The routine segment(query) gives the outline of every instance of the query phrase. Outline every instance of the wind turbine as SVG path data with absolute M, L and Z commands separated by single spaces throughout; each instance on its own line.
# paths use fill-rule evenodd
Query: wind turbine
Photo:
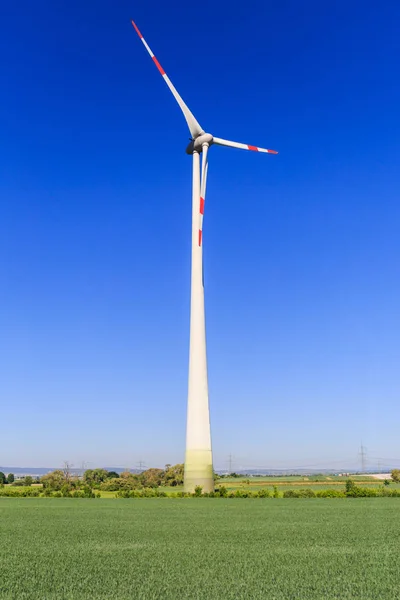
M 208 150 L 211 145 L 224 146 L 277 155 L 277 151 L 222 139 L 205 132 L 179 94 L 142 35 L 133 19 L 132 24 L 139 37 L 180 107 L 186 120 L 192 138 L 185 152 L 193 157 L 192 202 L 192 248 L 191 281 L 190 340 L 187 418 L 186 448 L 184 478 L 184 487 L 186 492 L 193 492 L 196 486 L 201 486 L 204 492 L 212 491 L 214 487 L 208 390 L 204 302 L 202 232 L 208 168 Z M 200 154 L 202 154 L 202 163 L 200 167 Z

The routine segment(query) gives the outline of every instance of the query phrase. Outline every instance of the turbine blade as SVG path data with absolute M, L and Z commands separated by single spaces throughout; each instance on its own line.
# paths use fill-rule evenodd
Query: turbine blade
M 202 237 L 203 225 L 204 211 L 206 190 L 206 186 L 208 170 L 208 144 L 204 144 L 202 152 L 202 162 L 201 185 L 200 194 L 199 217 L 199 246 L 203 245 L 202 244 Z
M 134 21 L 132 20 L 131 22 L 134 28 L 156 66 L 179 105 L 183 113 L 190 131 L 192 138 L 195 138 L 204 133 L 204 131 L 179 94 L 152 51 L 145 40 Z
M 278 154 L 278 152 L 274 150 L 257 147 L 250 145 L 235 142 L 222 139 L 221 138 L 213 137 L 213 143 L 218 145 L 248 150 L 259 152 L 274 154 Z

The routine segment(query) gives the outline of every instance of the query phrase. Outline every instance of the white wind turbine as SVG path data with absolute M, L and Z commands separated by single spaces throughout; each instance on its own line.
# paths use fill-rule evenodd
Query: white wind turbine
M 132 24 L 142 42 L 180 107 L 190 130 L 191 140 L 186 152 L 193 156 L 192 221 L 192 253 L 191 286 L 190 339 L 188 397 L 186 449 L 184 479 L 185 491 L 192 492 L 196 486 L 201 486 L 204 492 L 212 491 L 214 487 L 209 409 L 204 306 L 203 267 L 202 235 L 204 208 L 208 167 L 208 149 L 212 144 L 272 154 L 277 154 L 276 151 L 230 141 L 216 137 L 204 131 L 177 91 L 132 19 Z M 200 153 L 202 153 L 202 164 L 200 170 Z

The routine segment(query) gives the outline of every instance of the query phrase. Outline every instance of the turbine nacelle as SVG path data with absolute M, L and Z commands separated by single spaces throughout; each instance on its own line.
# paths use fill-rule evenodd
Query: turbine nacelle
M 203 145 L 207 144 L 209 147 L 213 142 L 213 136 L 207 133 L 203 133 L 194 139 L 193 138 L 188 146 L 187 145 L 186 152 L 187 154 L 192 155 L 194 151 L 201 153 L 203 149 Z

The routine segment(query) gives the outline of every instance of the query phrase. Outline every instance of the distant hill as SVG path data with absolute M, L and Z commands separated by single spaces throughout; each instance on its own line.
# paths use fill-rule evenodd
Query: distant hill
M 11 473 L 20 477 L 29 475 L 36 477 L 40 477 L 48 473 L 57 469 L 63 469 L 60 466 L 56 467 L 14 467 L 0 466 L 0 470 L 6 474 Z M 127 468 L 115 467 L 100 467 L 110 471 L 114 471 L 120 473 L 127 470 Z M 74 474 L 78 475 L 82 473 L 82 468 L 72 468 L 71 471 Z M 138 469 L 129 469 L 130 472 L 135 473 L 139 473 L 142 471 Z

